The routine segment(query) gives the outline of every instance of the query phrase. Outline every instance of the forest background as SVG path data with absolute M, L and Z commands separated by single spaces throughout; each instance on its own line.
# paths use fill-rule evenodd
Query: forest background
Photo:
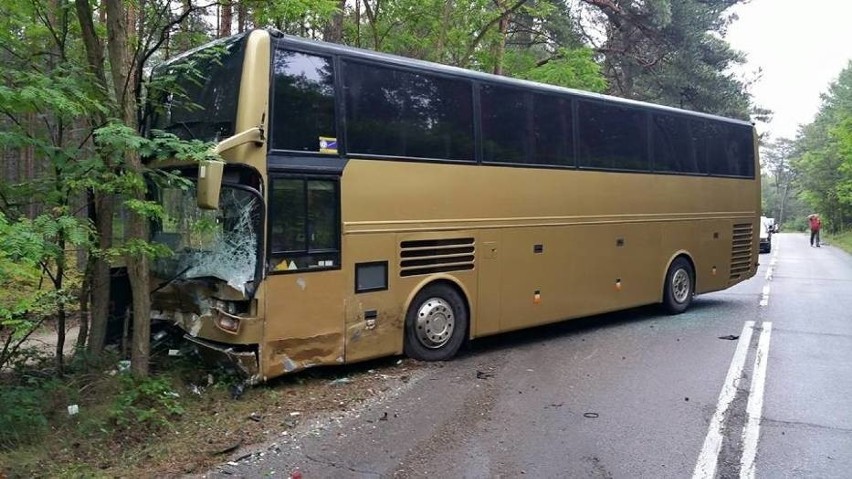
M 755 104 L 749 90 L 756 78 L 743 78 L 732 72 L 747 59 L 723 40 L 727 27 L 736 21 L 731 8 L 747 0 L 227 0 L 214 1 L 120 0 L 0 0 L 0 158 L 0 404 L 0 459 L 13 457 L 23 475 L 46 457 L 71 457 L 55 467 L 100 467 L 118 460 L 79 446 L 80 436 L 105 442 L 130 435 L 139 447 L 180 419 L 190 405 L 174 396 L 174 376 L 159 371 L 151 355 L 148 294 L 132 295 L 132 336 L 119 348 L 107 348 L 111 267 L 125 265 L 133 291 L 149 291 L 148 261 L 169 252 L 148 242 L 147 223 L 163 213 L 158 205 L 145 201 L 145 179 L 158 173 L 147 168 L 140 158 L 172 155 L 199 160 L 209 156 L 209 145 L 170 137 L 153 139 L 139 136 L 149 72 L 154 66 L 205 42 L 255 28 L 275 28 L 286 33 L 472 69 L 752 121 L 766 120 L 772 112 Z M 807 213 L 818 212 L 839 242 L 849 241 L 852 224 L 852 62 L 826 88 L 818 115 L 793 138 L 762 138 L 763 211 L 788 230 L 803 230 Z M 64 405 L 89 401 L 97 411 L 85 423 L 70 421 Z M 58 336 L 49 353 L 30 344 L 47 327 Z M 131 374 L 105 379 L 103 371 L 129 355 Z M 43 446 L 45 436 L 63 430 L 57 449 Z M 65 332 L 72 324 L 78 332 L 73 345 L 65 345 Z

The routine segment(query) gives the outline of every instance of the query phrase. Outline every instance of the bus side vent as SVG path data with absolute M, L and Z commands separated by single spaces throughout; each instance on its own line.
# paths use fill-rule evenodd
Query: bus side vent
M 730 270 L 730 276 L 729 280 L 733 283 L 749 272 L 753 262 L 752 255 L 753 227 L 752 223 L 734 224 L 733 227 L 731 265 Z
M 452 271 L 470 270 L 474 269 L 475 247 L 474 238 L 453 238 L 455 239 L 421 240 L 402 241 L 401 245 L 400 258 L 400 277 Z

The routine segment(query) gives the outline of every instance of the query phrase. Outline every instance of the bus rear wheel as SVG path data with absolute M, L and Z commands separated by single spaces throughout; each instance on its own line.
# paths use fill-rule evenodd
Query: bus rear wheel
M 432 284 L 422 289 L 415 297 L 406 315 L 404 350 L 406 355 L 415 359 L 427 361 L 441 361 L 450 359 L 456 354 L 464 341 L 468 323 L 468 315 L 464 300 L 456 290 L 444 284 Z
M 670 266 L 666 275 L 663 302 L 664 307 L 669 314 L 679 314 L 685 311 L 691 303 L 694 295 L 694 271 L 689 261 L 682 257 L 679 257 L 674 260 Z

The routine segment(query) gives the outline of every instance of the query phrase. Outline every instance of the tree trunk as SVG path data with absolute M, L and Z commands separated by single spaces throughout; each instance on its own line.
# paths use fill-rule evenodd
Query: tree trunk
M 88 349 L 93 355 L 98 356 L 104 350 L 109 314 L 110 292 L 110 265 L 104 257 L 96 256 L 93 261 L 91 284 L 91 328 Z M 94 222 L 97 234 L 98 248 L 102 251 L 106 251 L 113 247 L 113 225 L 115 201 L 112 195 L 104 192 L 92 192 L 93 204 L 89 206 L 94 212 Z
M 94 257 L 91 272 L 91 328 L 88 349 L 92 355 L 97 356 L 102 353 L 106 337 L 110 295 L 110 266 L 105 258 L 99 255 Z M 93 75 L 100 89 L 103 99 L 108 102 L 108 91 L 105 72 L 105 58 L 103 46 L 95 28 L 91 3 L 86 0 L 75 0 L 77 16 L 79 21 L 89 69 Z M 107 251 L 112 245 L 114 202 L 112 195 L 101 191 L 87 191 L 90 213 L 96 228 L 98 247 L 101 251 Z M 96 112 L 91 119 L 93 129 L 106 122 L 106 115 Z M 105 19 L 105 10 L 102 4 L 97 11 L 102 23 Z M 106 168 L 110 170 L 113 166 L 107 163 Z
M 219 37 L 227 37 L 232 34 L 233 8 L 233 3 L 229 0 L 224 0 L 221 5 L 221 13 L 219 29 Z
M 244 1 L 237 4 L 238 22 L 238 33 L 242 33 L 246 30 L 247 20 L 248 15 L 247 8 Z
M 85 266 L 85 270 L 79 296 L 79 327 L 77 339 L 75 345 L 75 355 L 81 355 L 85 350 L 89 333 L 90 315 L 91 283 L 92 273 L 94 266 L 94 255 L 89 254 Z
M 123 122 L 128 126 L 136 129 L 136 97 L 134 93 L 137 87 L 134 83 L 135 60 L 132 56 L 128 41 L 128 32 L 133 30 L 135 26 L 127 24 L 127 17 L 123 0 L 106 0 L 107 18 L 108 51 L 114 87 Z M 132 291 L 133 315 L 133 333 L 131 359 L 131 369 L 134 375 L 141 377 L 147 376 L 149 371 L 150 345 L 150 310 L 149 265 L 146 255 L 132 255 L 128 254 L 125 258 Z M 147 241 L 148 237 L 147 219 L 132 210 L 128 219 L 126 239 L 130 241 Z M 141 176 L 143 170 L 139 154 L 130 150 L 125 157 L 125 168 L 129 174 Z M 145 201 L 145 191 L 134 190 L 129 196 L 134 200 Z
M 326 25 L 323 32 L 323 37 L 324 41 L 334 43 L 342 43 L 343 22 L 346 0 L 338 0 L 337 10 Z

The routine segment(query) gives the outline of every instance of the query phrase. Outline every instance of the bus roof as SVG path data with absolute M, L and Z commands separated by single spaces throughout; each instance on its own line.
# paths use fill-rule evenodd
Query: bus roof
M 421 60 L 354 47 L 307 39 L 283 33 L 274 29 L 266 29 L 272 37 L 282 40 L 286 45 L 309 51 L 343 55 L 349 57 L 415 69 L 435 72 L 447 75 L 463 77 L 482 81 L 544 92 L 565 94 L 657 110 L 750 126 L 754 126 L 752 122 L 651 103 L 547 84 L 492 74 Z

